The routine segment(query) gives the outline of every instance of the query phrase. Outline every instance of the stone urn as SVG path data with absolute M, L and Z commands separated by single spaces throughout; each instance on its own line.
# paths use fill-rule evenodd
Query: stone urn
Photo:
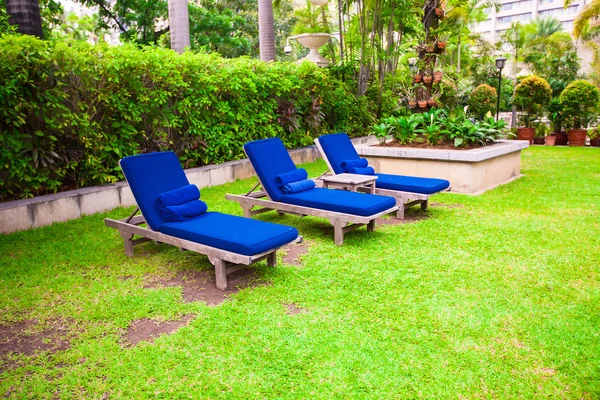
M 330 34 L 326 33 L 305 33 L 305 34 L 296 35 L 295 39 L 303 46 L 309 49 L 309 54 L 299 61 L 307 60 L 306 61 L 314 62 L 317 66 L 324 67 L 329 65 L 329 61 L 323 57 L 318 53 L 318 49 L 324 45 L 328 42 L 330 38 Z

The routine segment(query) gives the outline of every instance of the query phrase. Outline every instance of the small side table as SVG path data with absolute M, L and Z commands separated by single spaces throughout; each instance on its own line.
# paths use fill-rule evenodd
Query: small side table
M 378 177 L 371 175 L 361 175 L 345 173 L 321 177 L 324 188 L 335 188 L 353 191 L 356 192 L 359 187 L 363 187 L 365 186 L 370 188 L 370 194 L 375 194 L 375 183 Z

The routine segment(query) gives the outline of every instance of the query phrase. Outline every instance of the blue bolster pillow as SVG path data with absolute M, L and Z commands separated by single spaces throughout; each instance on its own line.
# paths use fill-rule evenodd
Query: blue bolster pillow
M 301 168 L 290 172 L 278 175 L 275 180 L 277 185 L 280 187 L 287 185 L 288 183 L 301 181 L 307 179 L 308 175 L 305 169 Z
M 315 181 L 306 179 L 300 181 L 288 183 L 282 187 L 282 191 L 286 194 L 290 194 L 297 193 L 309 190 L 315 188 Z
M 372 167 L 368 166 L 368 167 L 361 168 L 359 167 L 355 167 L 350 170 L 350 173 L 362 175 L 374 175 L 375 173 L 374 169 Z
M 348 160 L 344 161 L 341 162 L 341 167 L 344 172 L 351 172 L 351 169 L 354 168 L 358 167 L 359 168 L 363 168 L 368 167 L 368 162 L 367 160 L 363 158 L 359 158 L 359 159 Z
M 196 185 L 188 185 L 172 191 L 161 193 L 158 197 L 156 201 L 156 205 L 159 210 L 162 211 L 167 207 L 180 205 L 200 198 L 200 192 Z
M 176 222 L 191 218 L 203 214 L 207 211 L 207 204 L 200 200 L 193 200 L 191 201 L 180 205 L 170 206 L 166 207 L 163 211 L 163 218 L 168 222 Z

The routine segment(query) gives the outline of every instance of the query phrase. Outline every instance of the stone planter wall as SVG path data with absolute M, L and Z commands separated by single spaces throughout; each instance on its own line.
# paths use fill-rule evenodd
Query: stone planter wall
M 369 164 L 374 167 L 377 172 L 384 173 L 446 179 L 451 182 L 451 192 L 478 194 L 514 179 L 520 176 L 521 150 L 528 147 L 528 141 L 500 141 L 495 144 L 474 150 L 448 150 L 384 147 L 373 146 L 376 142 L 356 146 L 359 154 L 369 160 Z

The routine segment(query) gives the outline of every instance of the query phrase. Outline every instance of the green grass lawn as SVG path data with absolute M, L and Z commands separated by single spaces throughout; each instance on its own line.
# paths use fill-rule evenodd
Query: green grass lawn
M 296 226 L 311 246 L 297 267 L 280 262 L 276 268 L 268 268 L 264 262 L 255 267 L 267 285 L 244 289 L 219 306 L 210 307 L 201 302 L 184 303 L 180 287 L 146 289 L 143 285 L 157 276 L 171 277 L 179 271 L 212 268 L 205 256 L 150 242 L 136 247 L 136 257 L 126 258 L 118 232 L 103 226 L 103 217 L 122 218 L 132 210 L 122 209 L 30 231 L 0 237 L 0 325 L 12 325 L 20 321 L 36 321 L 31 331 L 62 323 L 72 346 L 60 352 L 5 356 L 0 362 L 0 394 L 16 398 L 48 397 L 71 398 L 428 398 L 600 398 L 600 149 L 536 147 L 523 151 L 523 178 L 477 197 L 447 193 L 435 196 L 428 217 L 413 223 L 381 226 L 372 234 L 364 228 L 346 235 L 343 247 L 333 245 L 333 230 L 324 219 L 264 214 L 259 218 Z M 193 313 L 194 319 L 171 335 L 125 347 L 122 336 L 132 322 L 145 317 L 160 321 L 178 319 Z M 251 179 L 201 191 L 212 210 L 242 214 L 238 204 L 223 200 L 225 193 L 243 193 L 255 182 Z M 325 169 L 323 161 L 305 166 L 313 176 Z M 289 303 L 306 311 L 290 316 L 286 311 Z

